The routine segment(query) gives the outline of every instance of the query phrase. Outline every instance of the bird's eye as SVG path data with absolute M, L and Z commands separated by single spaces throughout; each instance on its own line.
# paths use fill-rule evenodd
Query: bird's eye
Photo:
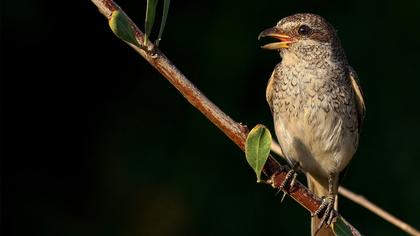
M 311 32 L 311 28 L 307 25 L 303 25 L 299 27 L 298 32 L 300 35 L 304 35 L 305 36 L 310 34 Z

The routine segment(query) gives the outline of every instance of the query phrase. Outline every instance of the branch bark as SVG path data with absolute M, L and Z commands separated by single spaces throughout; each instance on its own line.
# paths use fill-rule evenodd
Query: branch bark
M 140 48 L 132 44 L 125 42 L 145 59 L 175 87 L 186 99 L 190 103 L 213 123 L 244 152 L 245 143 L 248 132 L 247 126 L 235 121 L 227 115 L 214 104 L 191 83 L 164 54 L 160 51 L 149 41 L 146 49 Z M 283 190 L 292 197 L 297 202 L 308 210 L 313 213 L 318 209 L 322 202 L 322 200 L 316 196 L 297 180 L 292 189 L 288 186 Z M 265 165 L 263 171 L 270 181 L 266 181 L 274 188 L 278 188 L 284 180 L 288 171 L 288 167 L 282 166 L 270 155 Z M 113 12 L 117 10 L 125 14 L 119 6 L 111 0 L 91 0 L 98 8 L 101 13 L 109 20 Z M 137 41 L 142 45 L 144 41 L 143 33 L 139 29 L 130 19 L 129 21 L 135 33 Z M 347 226 L 352 230 L 353 236 L 362 235 L 346 221 Z M 335 215 L 339 215 L 336 211 Z

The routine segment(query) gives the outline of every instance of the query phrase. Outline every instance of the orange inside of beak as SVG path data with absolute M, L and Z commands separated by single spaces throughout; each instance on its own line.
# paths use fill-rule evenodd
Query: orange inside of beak
M 262 46 L 261 48 L 265 49 L 274 50 L 285 48 L 288 48 L 290 43 L 293 42 L 293 39 L 289 36 L 285 34 L 271 33 L 267 34 L 263 34 L 264 32 L 259 36 L 262 37 L 271 37 L 280 40 L 280 42 L 276 42 L 267 44 Z

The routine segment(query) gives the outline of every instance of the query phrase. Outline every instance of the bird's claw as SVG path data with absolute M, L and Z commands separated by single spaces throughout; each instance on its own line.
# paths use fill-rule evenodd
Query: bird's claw
M 297 175 L 297 174 L 293 167 L 292 169 L 290 169 L 286 175 L 285 179 L 284 180 L 278 188 L 279 188 L 278 192 L 276 194 L 283 190 L 283 195 L 281 199 L 281 201 L 282 203 L 286 195 L 286 192 L 284 190 L 287 184 L 289 183 L 290 189 L 294 186 Z
M 323 198 L 323 202 L 322 203 L 319 207 L 311 216 L 314 217 L 319 216 L 323 211 L 322 217 L 316 231 L 315 230 L 315 235 L 321 229 L 324 224 L 326 226 L 324 227 L 329 227 L 331 224 L 335 216 L 333 209 L 334 209 L 335 200 L 336 196 L 334 195 L 330 195 L 325 198 Z

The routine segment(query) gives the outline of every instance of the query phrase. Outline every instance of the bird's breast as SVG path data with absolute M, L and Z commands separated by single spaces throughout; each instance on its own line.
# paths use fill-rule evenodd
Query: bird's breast
M 345 79 L 345 73 L 338 71 L 307 70 L 298 66 L 280 66 L 275 70 L 274 77 L 272 107 L 275 123 L 276 133 L 282 148 L 288 157 L 300 162 L 303 169 L 310 172 L 322 170 L 322 175 L 343 168 L 351 158 L 357 148 L 357 121 L 354 101 L 350 86 Z

